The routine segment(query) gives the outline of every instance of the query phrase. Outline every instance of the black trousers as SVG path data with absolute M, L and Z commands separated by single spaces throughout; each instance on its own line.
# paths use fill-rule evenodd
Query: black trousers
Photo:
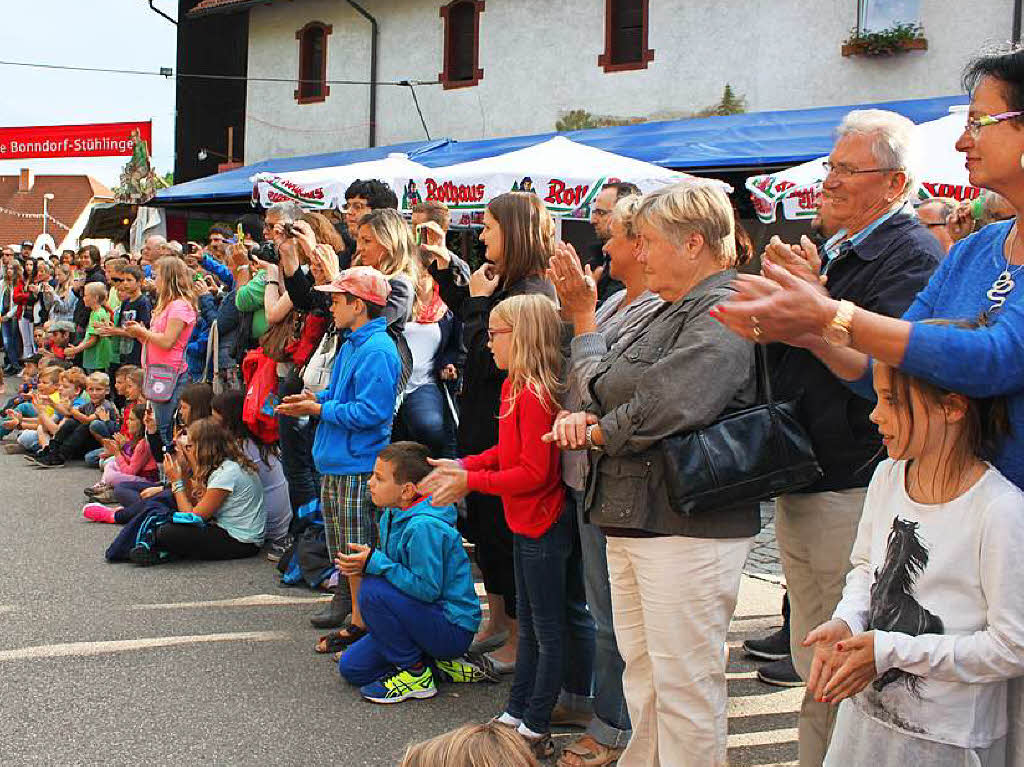
M 243 543 L 234 539 L 222 528 L 214 524 L 208 524 L 203 526 L 169 523 L 158 528 L 155 534 L 154 541 L 157 548 L 167 551 L 177 558 L 207 560 L 226 560 L 250 557 L 257 555 L 261 547 L 252 543 Z
M 469 540 L 475 543 L 476 560 L 479 566 L 487 593 L 504 597 L 506 616 L 516 619 L 516 586 L 513 555 L 513 538 L 505 520 L 502 502 L 499 497 L 472 492 L 466 497 L 467 518 L 459 528 Z
M 88 424 L 80 423 L 72 417 L 66 417 L 51 441 L 50 449 L 57 452 L 66 460 L 80 459 L 90 450 L 100 447 L 99 443 L 90 431 Z

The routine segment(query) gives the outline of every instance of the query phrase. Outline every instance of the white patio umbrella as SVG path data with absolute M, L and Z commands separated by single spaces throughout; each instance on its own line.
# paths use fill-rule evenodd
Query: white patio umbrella
M 983 190 L 970 184 L 964 161 L 964 155 L 956 151 L 955 144 L 964 129 L 966 107 L 953 107 L 950 114 L 937 120 L 922 123 L 916 126 L 917 150 L 911 165 L 919 185 L 916 191 L 918 199 L 937 197 L 968 200 L 978 197 Z M 774 223 L 780 202 L 786 220 L 812 219 L 821 203 L 821 186 L 825 176 L 823 165 L 828 157 L 822 157 L 776 173 L 754 176 L 747 179 L 746 186 L 750 193 L 759 219 L 765 223 Z
M 613 181 L 630 181 L 646 193 L 679 181 L 696 177 L 578 143 L 559 136 L 532 146 L 495 156 L 439 168 L 426 169 L 419 175 L 411 177 L 412 187 L 407 183 L 403 196 L 405 209 L 422 200 L 437 200 L 446 204 L 452 212 L 452 224 L 464 225 L 482 222 L 483 211 L 489 201 L 500 194 L 511 191 L 529 191 L 538 195 L 553 216 L 565 218 L 589 218 L 591 204 L 604 184 Z M 720 185 L 729 193 L 732 189 L 722 182 L 707 180 Z
M 254 199 L 265 207 L 281 202 L 294 202 L 312 210 L 341 208 L 345 201 L 344 194 L 349 185 L 357 179 L 368 180 L 373 179 L 383 181 L 396 190 L 405 188 L 409 180 L 427 171 L 426 167 L 408 159 L 407 154 L 393 153 L 382 159 L 339 166 L 332 166 L 277 174 L 271 173 L 258 173 L 252 177 Z

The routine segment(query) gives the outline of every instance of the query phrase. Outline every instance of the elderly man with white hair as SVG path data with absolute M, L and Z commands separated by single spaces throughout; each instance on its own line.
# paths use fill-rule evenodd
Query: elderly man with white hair
M 825 290 L 834 298 L 889 316 L 900 316 L 929 279 L 945 252 L 919 221 L 908 201 L 915 183 L 910 170 L 914 124 L 898 114 L 879 110 L 859 110 L 849 113 L 838 129 L 838 137 L 825 168 L 829 171 L 823 185 L 821 215 L 832 235 L 819 252 L 807 237 L 792 247 L 773 237 L 763 256 Z M 804 491 L 777 498 L 775 527 L 789 593 L 793 666 L 804 680 L 808 679 L 814 648 L 801 646 L 809 631 L 829 619 L 842 594 L 867 486 L 882 452 L 879 434 L 869 419 L 872 404 L 856 395 L 806 348 L 777 344 L 769 347 L 773 383 L 778 397 L 800 397 L 801 420 L 810 435 L 824 475 Z M 834 709 L 806 694 L 799 718 L 801 767 L 820 767 L 825 754 L 834 720 Z M 850 323 L 843 307 L 832 322 L 838 335 Z M 751 337 L 758 338 L 757 318 L 753 316 Z M 769 682 L 771 669 L 761 669 Z

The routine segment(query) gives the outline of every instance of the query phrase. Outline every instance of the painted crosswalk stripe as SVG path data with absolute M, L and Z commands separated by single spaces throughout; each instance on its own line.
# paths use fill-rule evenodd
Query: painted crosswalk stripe
M 236 641 L 259 642 L 280 641 L 291 639 L 292 635 L 286 632 L 274 631 L 255 631 L 197 635 L 170 636 L 122 640 L 93 641 L 31 646 L 8 650 L 0 650 L 0 662 L 8 661 L 65 657 L 82 657 L 121 652 L 185 645 Z
M 798 737 L 798 728 L 783 728 L 774 730 L 766 730 L 747 733 L 729 734 L 728 739 L 728 747 L 733 748 L 748 746 L 757 746 L 795 742 Z
M 251 607 L 274 606 L 303 605 L 313 605 L 331 600 L 331 595 L 312 597 L 288 596 L 268 594 L 256 594 L 244 597 L 216 600 L 170 603 L 141 604 L 128 606 L 128 610 L 158 610 L 215 607 Z

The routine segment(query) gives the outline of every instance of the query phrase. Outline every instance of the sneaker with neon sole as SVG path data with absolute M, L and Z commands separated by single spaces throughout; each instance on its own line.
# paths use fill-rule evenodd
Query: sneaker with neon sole
M 467 653 L 466 655 L 450 660 L 434 660 L 440 675 L 439 681 L 455 683 L 468 683 L 487 682 L 496 683 L 501 681 L 501 675 L 495 670 L 492 662 L 483 653 Z
M 83 508 L 83 516 L 87 519 L 93 522 L 108 523 L 115 523 L 115 509 L 99 503 L 88 503 Z
M 422 671 L 399 670 L 372 683 L 364 686 L 360 690 L 361 695 L 367 700 L 375 703 L 384 704 L 399 703 L 409 699 L 425 699 L 433 697 L 438 693 L 429 666 L 424 666 Z

